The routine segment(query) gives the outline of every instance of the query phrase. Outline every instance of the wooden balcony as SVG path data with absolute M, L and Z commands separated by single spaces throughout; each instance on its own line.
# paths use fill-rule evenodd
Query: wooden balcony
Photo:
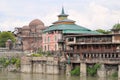
M 105 59 L 101 58 L 97 58 L 95 59 L 84 59 L 80 60 L 80 62 L 93 63 L 98 63 L 111 64 L 119 64 L 120 62 L 120 58 L 103 58 Z
M 102 64 L 100 63 L 108 64 L 119 64 L 120 62 L 120 58 L 109 58 L 103 59 L 103 58 L 89 59 L 78 59 L 80 60 L 71 58 L 70 61 L 72 63 L 79 63 L 83 62 L 91 64 L 98 63 Z M 68 61 L 67 59 L 66 62 Z
M 118 49 L 114 50 L 110 49 L 98 50 L 100 49 L 96 50 L 89 50 L 85 49 L 83 50 L 66 50 L 65 53 L 74 53 L 72 54 L 81 53 L 109 53 L 120 52 L 120 48 L 118 51 Z

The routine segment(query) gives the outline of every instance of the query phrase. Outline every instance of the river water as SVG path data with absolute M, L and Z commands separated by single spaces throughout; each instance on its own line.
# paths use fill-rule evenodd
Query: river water
M 8 72 L 1 72 L 0 70 L 0 80 L 119 80 L 116 78 L 105 78 L 91 77 L 83 77 L 81 78 L 77 76 L 73 76 L 59 75 L 52 75 L 38 74 L 34 74 L 22 73 Z

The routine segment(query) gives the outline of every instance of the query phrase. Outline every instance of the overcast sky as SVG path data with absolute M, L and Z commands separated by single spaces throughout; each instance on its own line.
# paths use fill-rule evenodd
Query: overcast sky
M 9 30 L 13 31 L 15 27 L 21 27 L 25 25 L 28 25 L 30 21 L 31 21 L 34 19 L 39 19 L 44 22 L 45 26 L 49 26 L 50 25 L 55 21 L 57 20 L 57 14 L 58 16 L 61 12 L 62 5 L 64 6 L 65 12 L 65 13 L 69 15 L 69 17 L 68 18 L 76 21 L 76 24 L 83 26 L 90 29 L 94 30 L 99 28 L 108 30 L 111 29 L 114 24 L 118 23 L 118 20 L 120 23 L 120 0 L 0 0 L 0 31 L 4 31 Z

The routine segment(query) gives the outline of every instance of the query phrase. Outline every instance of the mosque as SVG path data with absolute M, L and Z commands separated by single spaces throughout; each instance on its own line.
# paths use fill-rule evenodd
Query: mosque
M 112 34 L 102 34 L 98 32 L 94 31 L 91 30 L 82 26 L 75 24 L 75 21 L 68 18 L 68 16 L 65 12 L 63 7 L 60 14 L 58 16 L 58 20 L 54 22 L 53 23 L 53 24 L 48 27 L 46 27 L 42 21 L 38 19 L 36 19 L 30 22 L 29 25 L 21 27 L 22 28 L 17 28 L 15 29 L 17 34 L 17 41 L 16 46 L 23 50 L 24 51 L 35 51 L 39 49 L 41 49 L 45 52 L 48 51 L 53 52 L 64 51 L 64 52 L 68 50 L 72 50 L 74 52 L 66 52 L 67 54 L 74 53 L 79 53 L 79 57 L 82 53 L 84 55 L 80 56 L 83 58 L 84 57 L 86 58 L 91 57 L 95 57 L 97 58 L 99 56 L 105 57 L 109 57 L 111 56 L 113 57 L 112 53 L 115 53 L 112 51 L 117 51 L 115 50 L 119 49 L 119 42 L 120 40 L 119 33 L 120 35 L 119 30 L 117 27 L 117 24 L 112 30 Z M 102 54 L 104 50 L 107 54 L 103 55 Z M 120 55 L 116 54 L 119 52 L 115 52 L 117 58 Z M 99 52 L 100 54 L 97 53 Z M 110 51 L 110 55 L 109 53 Z M 72 54 L 71 56 L 73 56 Z

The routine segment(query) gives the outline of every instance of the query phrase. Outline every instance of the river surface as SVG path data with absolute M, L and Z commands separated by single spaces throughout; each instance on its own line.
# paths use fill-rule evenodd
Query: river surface
M 77 76 L 73 76 L 59 75 L 52 75 L 38 74 L 34 74 L 22 73 L 8 72 L 1 72 L 0 70 L 0 80 L 119 80 L 116 78 L 105 78 L 91 77 L 85 77 L 81 78 Z

